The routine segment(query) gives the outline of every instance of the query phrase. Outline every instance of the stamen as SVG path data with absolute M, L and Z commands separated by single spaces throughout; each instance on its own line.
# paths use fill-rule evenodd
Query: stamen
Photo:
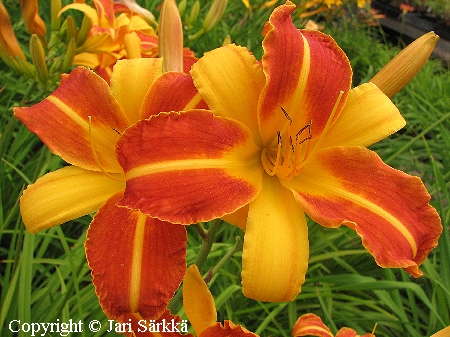
M 306 129 L 308 129 L 308 137 L 305 138 L 297 144 L 301 144 L 307 140 L 312 139 L 312 119 L 311 119 L 309 124 L 306 125 L 297 132 L 296 137 L 296 141 L 298 141 L 298 139 L 302 132 Z
M 111 179 L 116 181 L 120 181 L 124 182 L 127 180 L 123 178 L 121 179 L 113 176 L 104 169 L 101 164 L 99 160 L 96 152 L 94 146 L 93 138 L 92 133 L 92 120 L 91 116 L 88 116 L 89 134 L 89 139 L 91 152 L 95 161 L 101 172 Z
M 307 162 L 312 158 L 312 154 L 320 148 L 320 145 L 324 138 L 323 136 L 327 133 L 330 128 L 340 102 L 344 93 L 343 91 L 340 91 L 339 95 L 336 101 L 332 111 L 323 130 L 322 131 L 321 135 L 317 141 L 314 148 L 313 148 L 312 152 L 305 157 L 297 171 L 296 175 L 298 175 L 301 171 Z M 309 124 L 312 125 L 312 122 Z M 309 149 L 306 151 L 309 152 Z

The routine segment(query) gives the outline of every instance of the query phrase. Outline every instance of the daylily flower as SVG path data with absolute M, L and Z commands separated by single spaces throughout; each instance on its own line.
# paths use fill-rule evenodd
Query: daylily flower
M 213 297 L 206 284 L 202 278 L 196 265 L 194 264 L 187 269 L 183 282 L 183 303 L 185 312 L 195 332 L 197 337 L 216 337 L 220 336 L 227 337 L 258 337 L 258 335 L 249 331 L 243 327 L 235 324 L 228 320 L 224 320 L 224 324 L 217 322 L 217 314 Z M 364 335 L 358 335 L 355 330 L 345 327 L 340 329 L 335 336 L 332 334 L 330 329 L 322 322 L 321 318 L 313 314 L 304 314 L 298 318 L 292 330 L 292 337 L 308 336 L 331 337 L 376 337 L 371 332 Z
M 381 267 L 402 268 L 415 277 L 422 275 L 419 267 L 437 244 L 442 228 L 439 216 L 434 208 L 429 205 L 430 197 L 421 180 L 384 164 L 377 154 L 366 148 L 402 128 L 405 122 L 398 110 L 388 97 L 371 82 L 351 89 L 352 72 L 348 59 L 331 37 L 316 31 L 298 30 L 292 23 L 290 15 L 296 6 L 290 2 L 275 9 L 264 29 L 262 66 L 246 48 L 230 45 L 206 53 L 193 67 L 191 73 L 195 85 L 211 111 L 197 110 L 159 114 L 128 128 L 118 141 L 118 159 L 124 169 L 127 179 L 124 197 L 119 204 L 172 223 L 190 224 L 220 217 L 245 230 L 242 264 L 242 285 L 245 296 L 264 301 L 291 301 L 300 292 L 308 265 L 308 239 L 306 215 L 324 227 L 335 228 L 345 225 L 356 231 L 365 247 Z
M 259 336 L 249 331 L 243 327 L 235 324 L 228 320 L 224 320 L 224 324 L 217 322 L 217 314 L 213 297 L 206 284 L 202 278 L 196 265 L 194 264 L 187 268 L 183 283 L 183 303 L 185 312 L 195 332 L 197 337 L 257 337 Z
M 166 306 L 181 282 L 186 268 L 185 253 L 187 236 L 185 228 L 145 216 L 140 212 L 116 206 L 116 201 L 121 199 L 125 186 L 123 171 L 116 159 L 115 146 L 120 134 L 129 126 L 139 120 L 162 111 L 196 106 L 201 100 L 190 76 L 182 73 L 162 73 L 162 60 L 155 58 L 118 61 L 115 66 L 111 78 L 111 86 L 91 70 L 79 66 L 68 75 L 63 75 L 61 85 L 47 98 L 32 107 L 14 108 L 14 114 L 21 121 L 46 144 L 53 153 L 59 155 L 70 165 L 46 174 L 28 187 L 19 201 L 23 221 L 28 230 L 33 233 L 97 211 L 87 233 L 86 248 L 87 260 L 92 271 L 93 281 L 101 305 L 108 318 L 123 320 L 125 315 L 138 314 L 147 319 L 156 319 L 166 310 Z M 177 89 L 171 94 L 168 89 Z
M 311 314 L 305 314 L 298 318 L 297 322 L 295 323 L 292 332 L 293 337 L 307 336 L 330 337 L 375 337 L 374 333 L 367 333 L 363 335 L 359 335 L 356 331 L 350 328 L 344 327 L 339 330 L 334 336 L 331 331 L 323 322 L 321 318 L 314 314 L 310 313 Z
M 73 64 L 88 66 L 93 69 L 108 82 L 111 75 L 112 68 L 117 60 L 125 58 L 150 57 L 158 57 L 158 38 L 153 27 L 144 19 L 149 15 L 142 17 L 142 10 L 137 13 L 135 7 L 138 5 L 129 0 L 122 3 L 114 3 L 113 0 L 94 0 L 95 9 L 88 5 L 83 3 L 74 3 L 66 6 L 60 11 L 62 13 L 70 9 L 81 10 L 90 21 L 92 25 L 87 38 L 85 42 L 77 49 L 77 53 L 74 58 Z M 183 50 L 184 62 L 184 71 L 188 72 L 196 59 L 193 52 L 186 48 Z M 125 6 L 126 5 L 131 6 L 132 10 Z

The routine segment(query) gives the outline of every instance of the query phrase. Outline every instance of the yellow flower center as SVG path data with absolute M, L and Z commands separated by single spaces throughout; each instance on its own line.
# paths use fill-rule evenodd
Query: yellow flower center
M 303 166 L 301 163 L 307 158 L 310 148 L 310 141 L 312 138 L 312 120 L 298 131 L 294 134 L 291 129 L 292 120 L 283 107 L 280 108 L 289 122 L 285 135 L 282 136 L 278 130 L 277 135 L 277 148 L 264 148 L 261 155 L 262 165 L 267 173 L 272 176 L 276 175 L 282 178 L 291 179 L 300 173 Z
M 289 123 L 287 128 L 285 134 L 281 135 L 280 131 L 277 132 L 277 147 L 264 148 L 261 153 L 261 162 L 266 172 L 271 176 L 277 175 L 277 177 L 290 180 L 300 174 L 307 162 L 317 150 L 325 135 L 331 126 L 335 115 L 343 94 L 342 90 L 335 103 L 332 111 L 323 130 L 320 135 L 319 139 L 315 140 L 315 144 L 313 149 L 311 149 L 311 144 L 313 136 L 312 124 L 312 120 L 306 125 L 296 132 L 291 130 L 292 119 L 282 106 L 281 109 Z

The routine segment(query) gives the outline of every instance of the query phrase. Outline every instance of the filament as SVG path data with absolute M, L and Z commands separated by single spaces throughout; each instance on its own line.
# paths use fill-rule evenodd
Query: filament
M 106 171 L 102 166 L 98 158 L 94 145 L 92 131 L 92 125 L 91 116 L 88 116 L 89 134 L 89 140 L 91 152 L 95 161 L 101 172 L 111 179 L 116 181 L 120 181 L 123 182 L 127 180 L 123 178 L 119 178 L 115 177 Z

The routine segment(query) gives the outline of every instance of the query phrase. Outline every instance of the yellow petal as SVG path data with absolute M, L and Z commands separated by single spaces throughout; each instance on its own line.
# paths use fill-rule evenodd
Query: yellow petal
M 308 264 L 309 246 L 306 218 L 302 210 L 295 200 L 291 192 L 280 185 L 278 178 L 265 175 L 262 190 L 257 198 L 250 203 L 245 235 L 242 262 L 242 284 L 244 296 L 258 300 L 275 302 L 282 301 L 292 301 L 300 291 L 301 287 L 305 280 L 305 276 Z
M 207 286 L 202 278 L 196 265 L 191 265 L 187 270 L 184 278 L 182 291 L 183 293 L 183 303 L 186 315 L 195 331 L 198 337 L 203 329 L 217 322 L 217 314 L 214 302 L 214 299 Z
M 322 144 L 323 147 L 332 146 L 360 146 L 367 147 L 379 141 L 396 132 L 403 127 L 406 123 L 397 108 L 384 93 L 372 83 L 366 83 L 352 89 L 349 93 L 344 109 L 335 123 L 324 137 Z
M 251 55 L 247 49 L 231 44 L 207 53 L 193 65 L 191 72 L 195 85 L 206 102 L 215 115 L 227 117 L 240 121 L 250 128 L 256 144 L 260 145 L 261 142 L 256 114 L 257 106 L 260 94 L 265 82 L 265 77 L 259 65 L 253 55 Z
M 116 99 L 122 108 L 132 124 L 141 119 L 139 112 L 143 99 L 152 83 L 162 74 L 162 59 L 154 58 L 140 58 L 131 60 L 119 60 L 114 67 L 111 79 L 111 90 L 112 94 Z
M 48 173 L 29 186 L 24 192 L 20 200 L 20 208 L 23 221 L 28 230 L 32 233 L 48 228 L 96 211 L 109 197 L 125 188 L 125 183 L 112 180 L 99 172 L 85 170 L 75 166 L 70 166 Z

